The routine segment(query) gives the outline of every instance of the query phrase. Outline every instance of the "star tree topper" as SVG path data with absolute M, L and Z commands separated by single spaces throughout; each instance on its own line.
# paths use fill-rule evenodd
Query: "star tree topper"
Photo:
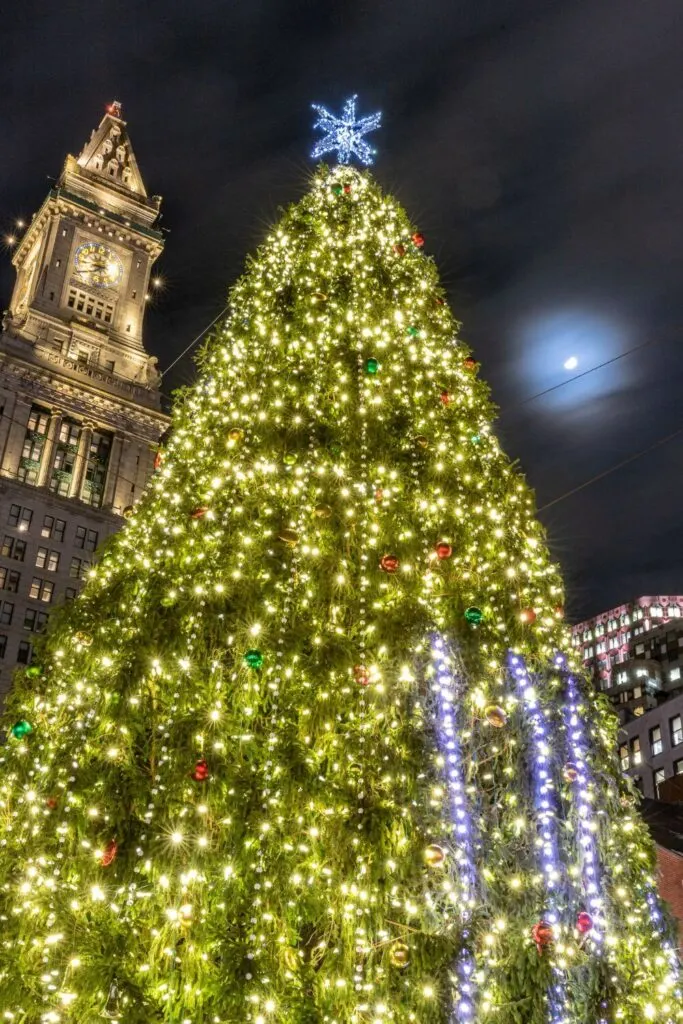
M 326 153 L 336 149 L 339 164 L 348 164 L 352 156 L 356 156 L 360 162 L 367 165 L 372 163 L 376 151 L 364 140 L 363 136 L 379 127 L 381 122 L 381 112 L 356 120 L 356 94 L 345 102 L 342 117 L 336 117 L 323 107 L 315 104 L 311 104 L 318 116 L 313 128 L 325 133 L 312 150 L 312 158 L 317 159 Z

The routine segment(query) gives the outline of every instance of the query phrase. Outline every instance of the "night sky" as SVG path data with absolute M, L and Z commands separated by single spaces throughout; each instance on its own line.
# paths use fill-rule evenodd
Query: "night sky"
M 683 318 L 683 11 L 680 0 L 345 0 L 325 3 L 252 0 L 61 2 L 26 0 L 2 11 L 0 227 L 36 211 L 67 152 L 78 153 L 111 99 L 120 99 L 148 192 L 164 196 L 162 225 L 169 232 L 159 268 L 167 285 L 147 317 L 147 346 L 164 368 L 221 309 L 246 256 L 263 238 L 281 208 L 307 188 L 313 100 L 337 110 L 356 91 L 361 115 L 382 109 L 385 127 L 372 139 L 380 151 L 375 175 L 406 206 L 438 264 L 455 312 L 502 409 L 499 432 L 510 456 L 520 459 L 542 506 L 683 425 L 681 345 Z M 542 513 L 553 551 L 564 567 L 571 616 L 578 619 L 640 594 L 683 593 L 683 435 Z M 571 377 L 562 363 L 576 355 L 578 373 L 639 345 L 643 348 L 531 403 L 524 400 Z M 164 381 L 165 392 L 193 378 L 188 357 Z M 13 275 L 7 254 L 0 271 L 2 304 L 8 303 Z

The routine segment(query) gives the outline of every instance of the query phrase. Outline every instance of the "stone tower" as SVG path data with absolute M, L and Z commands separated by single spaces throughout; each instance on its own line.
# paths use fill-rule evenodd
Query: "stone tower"
M 14 664 L 30 662 L 35 634 L 44 629 L 52 605 L 76 596 L 98 545 L 121 525 L 126 509 L 138 498 L 152 472 L 157 442 L 170 423 L 161 410 L 157 364 L 144 350 L 142 332 L 151 268 L 163 248 L 163 238 L 156 225 L 161 199 L 147 195 L 118 102 L 114 101 L 78 157 L 67 156 L 61 175 L 27 229 L 12 258 L 18 275 L 0 337 L 0 695 L 7 689 Z

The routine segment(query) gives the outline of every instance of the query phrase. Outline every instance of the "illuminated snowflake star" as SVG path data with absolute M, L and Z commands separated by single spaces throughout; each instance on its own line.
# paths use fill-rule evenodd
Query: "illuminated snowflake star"
M 354 155 L 364 164 L 371 164 L 376 151 L 364 140 L 363 136 L 379 127 L 381 122 L 381 112 L 356 120 L 356 95 L 346 101 L 341 118 L 335 117 L 324 107 L 315 104 L 311 105 L 318 115 L 313 129 L 326 133 L 317 143 L 312 152 L 312 158 L 317 159 L 326 153 L 336 149 L 339 164 L 348 164 Z

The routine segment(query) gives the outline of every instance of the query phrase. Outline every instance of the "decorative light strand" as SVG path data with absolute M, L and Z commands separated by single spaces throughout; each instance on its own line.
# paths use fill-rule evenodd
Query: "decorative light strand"
M 463 688 L 454 669 L 453 657 L 443 636 L 435 633 L 431 642 L 431 654 L 436 676 L 431 687 L 436 703 L 435 723 L 438 748 L 444 763 L 444 768 L 450 799 L 452 819 L 452 838 L 461 892 L 461 910 L 463 947 L 454 966 L 457 990 L 451 1018 L 457 1024 L 473 1021 L 476 1010 L 477 988 L 475 977 L 475 960 L 471 945 L 471 934 L 468 925 L 476 899 L 477 879 L 473 838 L 473 828 L 467 795 L 458 725 L 458 709 L 463 707 Z
M 556 796 L 551 767 L 551 752 L 547 726 L 537 694 L 522 658 L 518 655 L 510 655 L 509 661 L 521 702 L 531 727 L 533 749 L 529 762 L 534 794 L 534 803 L 536 812 L 542 875 L 544 879 L 546 898 L 543 917 L 557 933 L 560 923 L 559 885 L 562 877 L 558 838 Z M 566 983 L 563 974 L 557 967 L 553 967 L 554 979 L 548 991 L 549 1024 L 568 1024 Z
M 596 837 L 597 827 L 592 803 L 593 783 L 587 758 L 588 750 L 583 720 L 580 710 L 580 694 L 575 680 L 571 674 L 566 673 L 566 658 L 559 653 L 555 659 L 555 664 L 562 672 L 565 679 L 565 703 L 563 708 L 566 730 L 568 759 L 576 773 L 573 792 L 575 792 L 578 821 L 580 861 L 583 889 L 594 924 L 589 934 L 589 942 L 596 953 L 601 952 L 605 926 L 605 904 L 601 881 L 602 871 Z

